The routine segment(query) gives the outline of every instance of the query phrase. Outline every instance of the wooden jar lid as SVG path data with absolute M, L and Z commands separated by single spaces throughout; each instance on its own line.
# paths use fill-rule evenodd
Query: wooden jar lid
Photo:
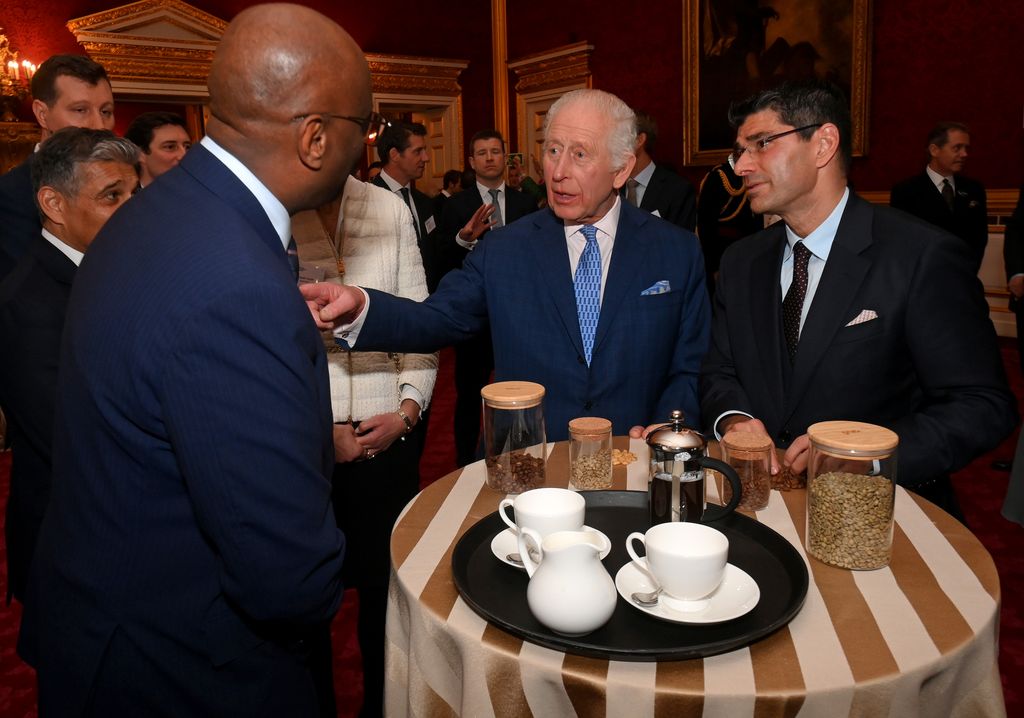
M 539 405 L 545 394 L 545 387 L 538 383 L 522 381 L 508 381 L 494 383 L 481 388 L 481 396 L 488 406 L 504 409 L 524 409 Z
M 771 439 L 763 435 L 737 431 L 730 434 L 720 442 L 721 447 L 729 452 L 729 456 L 733 458 L 747 460 L 757 459 L 772 447 Z
M 612 428 L 612 421 L 598 417 L 580 417 L 574 419 L 569 422 L 568 427 L 570 433 L 574 438 L 585 439 L 598 439 L 610 435 Z
M 809 427 L 807 431 L 810 440 L 820 449 L 832 454 L 843 456 L 868 456 L 876 458 L 887 456 L 898 446 L 898 434 L 886 428 L 868 423 L 849 421 L 827 421 L 817 423 Z

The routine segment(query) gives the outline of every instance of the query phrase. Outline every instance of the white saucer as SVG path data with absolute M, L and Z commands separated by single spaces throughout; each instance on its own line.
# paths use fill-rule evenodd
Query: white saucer
M 681 612 L 668 607 L 665 600 L 659 600 L 658 604 L 650 607 L 640 606 L 630 598 L 633 592 L 650 592 L 657 588 L 650 578 L 631 562 L 624 565 L 616 574 L 615 583 L 620 596 L 632 607 L 661 620 L 686 624 L 707 624 L 723 622 L 737 618 L 751 611 L 759 603 L 760 591 L 758 585 L 746 572 L 732 564 L 727 564 L 723 583 L 707 598 L 707 606 L 697 611 Z
M 507 555 L 511 553 L 519 553 L 518 537 L 509 527 L 503 531 L 498 533 L 492 540 L 491 545 L 491 549 L 496 558 L 510 566 L 523 570 L 525 570 L 525 567 L 507 560 Z M 582 530 L 603 536 L 605 538 L 608 548 L 602 551 L 600 555 L 600 559 L 604 559 L 610 551 L 610 542 L 605 534 L 599 530 L 585 525 Z

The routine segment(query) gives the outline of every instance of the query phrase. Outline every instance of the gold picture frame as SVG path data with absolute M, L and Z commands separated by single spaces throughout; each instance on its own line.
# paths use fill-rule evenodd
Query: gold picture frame
M 852 120 L 852 148 L 854 156 L 866 155 L 868 144 L 871 38 L 871 0 L 683 0 L 683 28 L 684 160 L 687 165 L 713 165 L 725 160 L 734 142 L 735 133 L 726 120 L 729 103 L 751 95 L 787 77 L 824 76 L 836 81 L 850 97 Z

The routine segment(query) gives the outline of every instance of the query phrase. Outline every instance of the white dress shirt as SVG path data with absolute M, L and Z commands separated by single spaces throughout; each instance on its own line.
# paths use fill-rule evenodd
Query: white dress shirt
M 384 170 L 378 175 L 385 183 L 390 190 L 397 195 L 410 209 L 415 227 L 419 227 L 419 220 L 416 208 L 416 204 L 412 195 L 412 189 L 410 185 L 402 185 L 399 183 Z M 409 190 L 409 200 L 407 203 L 400 192 L 403 188 Z
M 266 213 L 280 239 L 286 252 L 291 239 L 291 225 L 289 213 L 283 205 L 257 177 L 241 162 L 207 135 L 199 142 L 228 168 L 253 194 Z
M 80 266 L 83 257 L 83 253 L 65 243 L 46 229 L 44 227 L 41 231 L 43 238 L 45 239 L 66 256 L 77 266 Z
M 637 208 L 641 205 L 647 188 L 652 178 L 656 166 L 653 160 L 633 178 L 638 184 L 636 188 L 636 196 Z
M 956 191 L 955 179 L 953 175 L 946 177 L 933 170 L 930 166 L 926 166 L 925 170 L 927 175 L 935 186 L 940 195 L 942 191 L 943 180 L 948 180 L 954 192 Z

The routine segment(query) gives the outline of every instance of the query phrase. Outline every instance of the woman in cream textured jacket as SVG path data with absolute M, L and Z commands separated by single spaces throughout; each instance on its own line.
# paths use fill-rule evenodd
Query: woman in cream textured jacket
M 336 463 L 333 479 L 333 496 L 338 525 L 346 533 L 345 584 L 359 589 L 358 637 L 363 658 L 364 686 L 364 715 L 381 714 L 383 695 L 385 621 L 389 567 L 390 531 L 402 508 L 419 490 L 418 466 L 426 433 L 425 411 L 429 403 L 436 379 L 437 355 L 341 351 L 330 335 L 326 336 L 333 410 Z M 427 296 L 424 270 L 409 209 L 396 194 L 349 177 L 340 202 L 293 216 L 292 229 L 304 266 L 313 263 L 325 272 L 325 280 L 373 288 L 419 301 Z

